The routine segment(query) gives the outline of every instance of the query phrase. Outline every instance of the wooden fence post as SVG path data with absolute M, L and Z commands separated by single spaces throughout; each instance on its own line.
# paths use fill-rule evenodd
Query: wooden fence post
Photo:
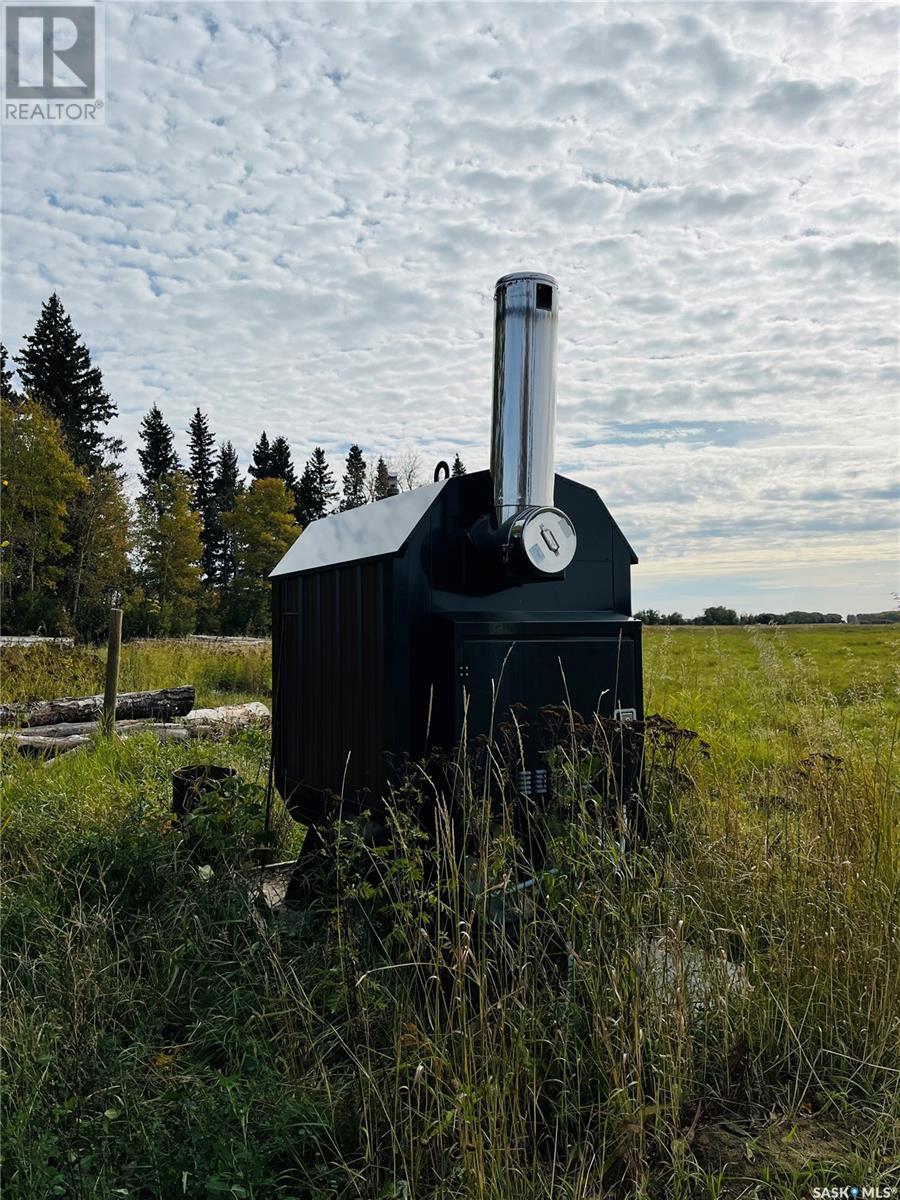
M 101 727 L 104 734 L 110 737 L 115 731 L 115 726 L 123 612 L 121 608 L 112 608 L 110 612 L 105 687 Z

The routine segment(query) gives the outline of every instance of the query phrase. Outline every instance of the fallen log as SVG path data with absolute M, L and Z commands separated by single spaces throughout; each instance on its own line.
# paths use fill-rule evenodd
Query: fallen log
M 224 726 L 243 727 L 255 724 L 266 726 L 271 722 L 271 715 L 267 706 L 259 702 L 251 702 L 243 704 L 194 709 L 183 717 L 183 721 L 187 724 L 206 724 Z
M 4 739 L 16 745 L 20 753 L 35 756 L 64 754 L 89 744 L 93 735 L 89 733 L 61 735 L 47 735 L 46 726 L 32 732 L 24 730 L 4 735 Z M 220 731 L 211 726 L 197 725 L 190 727 L 174 723 L 156 723 L 136 722 L 132 725 L 117 729 L 117 736 L 124 738 L 146 733 L 162 741 L 184 741 Z
M 269 647 L 272 639 L 247 636 L 228 636 L 193 634 L 187 636 L 185 640 L 194 644 L 226 648 L 230 647 L 239 648 L 262 648 Z
M 52 725 L 27 727 L 0 732 L 0 741 L 15 739 L 33 739 L 37 737 L 64 737 L 80 735 L 89 736 L 97 732 L 101 725 L 101 721 L 85 721 L 83 722 L 65 722 Z M 117 723 L 117 732 L 147 728 L 154 725 L 153 721 L 136 719 Z
M 37 736 L 29 738 L 22 738 L 17 735 L 13 735 L 12 739 L 17 745 L 20 752 L 27 755 L 37 756 L 46 755 L 56 755 L 76 749 L 88 744 L 90 737 L 86 735 L 74 735 L 66 737 L 49 737 Z
M 185 741 L 193 736 L 190 730 L 179 724 L 162 724 L 155 726 L 149 726 L 140 731 L 126 730 L 123 736 L 128 737 L 138 732 L 145 733 L 150 733 L 162 741 Z
M 0 705 L 0 726 L 21 725 L 27 727 L 45 726 L 66 723 L 84 723 L 98 720 L 102 711 L 103 695 L 84 697 L 67 697 L 21 704 Z M 135 718 L 167 718 L 183 716 L 193 708 L 196 690 L 191 686 L 180 686 L 155 691 L 120 693 L 116 705 L 116 718 L 125 720 Z

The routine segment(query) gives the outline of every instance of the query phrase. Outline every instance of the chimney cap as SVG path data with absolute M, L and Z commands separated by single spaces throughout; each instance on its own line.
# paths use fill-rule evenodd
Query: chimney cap
M 495 289 L 515 281 L 531 281 L 548 283 L 554 287 L 558 287 L 558 280 L 552 275 L 540 272 L 526 271 L 523 270 L 510 273 L 505 275 L 498 279 L 495 285 Z

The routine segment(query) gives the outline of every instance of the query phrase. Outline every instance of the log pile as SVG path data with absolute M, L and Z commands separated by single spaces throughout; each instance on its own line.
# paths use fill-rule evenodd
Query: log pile
M 0 635 L 0 649 L 11 647 L 29 646 L 46 644 L 74 647 L 74 637 L 53 637 L 33 635 Z
M 221 737 L 235 729 L 254 725 L 269 726 L 270 714 L 266 706 L 258 702 L 194 709 L 195 692 L 193 687 L 186 686 L 149 692 L 119 694 L 116 705 L 116 735 L 125 738 L 139 734 L 149 734 L 163 741 L 182 741 L 202 737 Z M 28 704 L 0 706 L 0 741 L 15 745 L 21 753 L 34 756 L 63 754 L 87 745 L 101 730 L 102 696 L 85 697 L 68 697 Z

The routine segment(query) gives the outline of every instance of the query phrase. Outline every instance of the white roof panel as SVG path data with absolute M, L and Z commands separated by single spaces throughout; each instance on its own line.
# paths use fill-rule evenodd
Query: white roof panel
M 447 481 L 440 481 L 344 512 L 333 514 L 313 522 L 304 530 L 271 573 L 269 578 L 319 569 L 398 552 L 431 506 Z

